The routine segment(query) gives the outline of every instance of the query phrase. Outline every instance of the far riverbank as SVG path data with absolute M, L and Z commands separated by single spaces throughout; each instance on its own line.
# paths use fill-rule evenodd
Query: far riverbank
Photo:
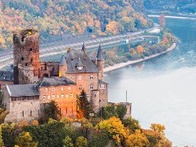
M 115 65 L 104 68 L 104 70 L 103 70 L 105 73 L 115 70 L 125 67 L 129 65 L 130 65 L 142 62 L 153 58 L 157 57 L 161 55 L 169 52 L 176 48 L 177 44 L 175 43 L 173 43 L 166 51 L 159 53 L 146 57 L 143 59 L 141 59 L 130 61 L 125 62 L 116 64 Z

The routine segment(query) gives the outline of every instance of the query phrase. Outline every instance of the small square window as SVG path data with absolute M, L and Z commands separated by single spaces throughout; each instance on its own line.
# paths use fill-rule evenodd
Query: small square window
M 91 74 L 90 79 L 93 80 L 93 76 Z
M 70 94 L 70 98 L 73 98 L 73 94 Z
M 91 83 L 90 88 L 90 90 L 93 90 L 93 85 Z

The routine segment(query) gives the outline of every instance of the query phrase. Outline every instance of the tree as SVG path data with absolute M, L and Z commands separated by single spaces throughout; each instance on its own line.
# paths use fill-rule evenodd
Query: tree
M 126 147 L 145 147 L 149 146 L 150 143 L 149 142 L 146 136 L 145 137 L 145 133 L 144 135 L 140 130 L 136 130 L 134 134 L 129 135 L 126 141 Z
M 3 108 L 0 108 L 0 123 L 3 123 L 5 119 L 5 118 L 9 112 Z
M 124 105 L 120 104 L 116 106 L 116 111 L 118 115 L 118 116 L 122 121 L 127 111 L 127 107 Z
M 107 146 L 107 145 L 109 141 L 109 135 L 107 131 L 106 130 L 102 130 L 92 129 L 91 130 L 88 136 L 89 136 L 88 139 L 88 143 L 89 141 L 88 146 L 91 147 L 103 147 Z
M 159 133 L 160 134 L 164 135 L 165 126 L 160 124 L 151 124 L 150 128 L 155 131 Z
M 47 122 L 49 119 L 50 118 L 57 120 L 60 120 L 61 116 L 61 112 L 56 102 L 55 101 L 51 101 L 51 102 L 45 105 L 43 117 L 42 115 L 41 119 L 43 122 Z
M 76 140 L 76 145 L 74 146 L 79 147 L 87 147 L 88 145 L 87 139 L 82 136 L 79 136 Z
M 118 117 L 118 114 L 117 113 L 114 105 L 109 105 L 107 106 L 102 108 L 102 111 L 101 114 L 102 112 L 102 116 L 104 119 L 108 119 L 113 116 Z
M 16 145 L 20 146 L 21 147 L 38 147 L 38 142 L 34 142 L 29 132 L 24 132 L 20 133 L 18 137 L 17 137 L 15 141 Z
M 99 124 L 98 123 L 96 127 L 99 129 L 104 130 L 105 130 L 109 133 L 110 139 L 114 140 L 114 141 L 116 145 L 120 145 L 123 144 L 124 141 L 127 136 L 128 133 L 126 129 L 122 123 L 120 119 L 113 116 L 113 117 L 110 118 L 106 120 L 101 121 Z
M 138 46 L 137 47 L 137 51 L 139 54 L 143 53 L 144 50 L 142 46 L 140 45 Z
M 66 136 L 64 140 L 63 138 L 63 147 L 74 147 L 72 140 L 69 136 Z
M 83 117 L 88 118 L 89 118 L 89 114 L 92 110 L 92 109 L 89 102 L 88 102 L 86 94 L 84 91 L 83 89 L 78 99 L 78 105 L 77 103 L 78 107 L 77 113 L 81 113 Z
M 136 130 L 140 130 L 141 128 L 140 124 L 139 126 L 139 121 L 131 117 L 129 117 L 123 120 L 123 122 L 124 126 L 130 129 L 130 131 L 134 133 Z
M 4 147 L 4 144 L 2 136 L 2 128 L 0 124 L 0 147 Z

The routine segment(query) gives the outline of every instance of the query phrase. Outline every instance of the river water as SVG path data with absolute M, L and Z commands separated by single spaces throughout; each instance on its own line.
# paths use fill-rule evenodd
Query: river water
M 176 49 L 155 59 L 150 60 L 137 65 L 131 66 L 111 72 L 105 75 L 105 81 L 109 83 L 109 101 L 115 102 L 124 101 L 126 100 L 126 89 L 128 93 L 128 101 L 132 103 L 132 116 L 137 119 L 138 119 L 142 127 L 149 128 L 151 123 L 160 123 L 165 125 L 166 129 L 165 134 L 173 143 L 173 145 L 183 146 L 188 145 L 196 146 L 196 21 L 191 20 L 171 19 L 166 19 L 167 27 L 179 38 L 181 42 Z

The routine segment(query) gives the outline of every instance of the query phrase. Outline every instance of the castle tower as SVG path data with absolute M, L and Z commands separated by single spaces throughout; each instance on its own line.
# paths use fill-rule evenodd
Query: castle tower
M 62 55 L 61 59 L 59 63 L 59 77 L 65 76 L 65 74 L 67 70 L 67 65 L 66 61 L 65 57 L 66 59 L 65 55 Z
M 37 78 L 39 77 L 39 34 L 37 30 L 31 29 L 26 29 L 28 30 L 23 30 L 15 32 L 13 34 L 14 59 L 14 84 L 24 84 L 30 82 L 27 80 L 23 80 L 29 77 L 28 76 L 33 76 Z M 34 72 L 33 73 L 25 74 L 27 77 L 21 77 L 25 75 L 23 74 L 21 76 L 20 73 L 23 73 L 27 70 L 30 72 Z M 20 71 L 18 70 L 24 70 L 23 69 L 25 68 L 25 71 L 18 72 Z M 19 81 L 21 81 L 20 78 L 23 78 L 22 83 Z M 35 79 L 36 78 L 30 77 L 28 78 L 33 79 Z M 20 65 L 20 69 L 19 69 L 19 65 Z M 29 70 L 28 69 L 28 67 L 30 67 Z
M 98 74 L 98 78 L 99 80 L 103 80 L 103 75 L 104 61 L 102 53 L 101 45 L 99 45 L 99 46 L 96 58 L 98 58 L 95 60 L 97 60 Z

